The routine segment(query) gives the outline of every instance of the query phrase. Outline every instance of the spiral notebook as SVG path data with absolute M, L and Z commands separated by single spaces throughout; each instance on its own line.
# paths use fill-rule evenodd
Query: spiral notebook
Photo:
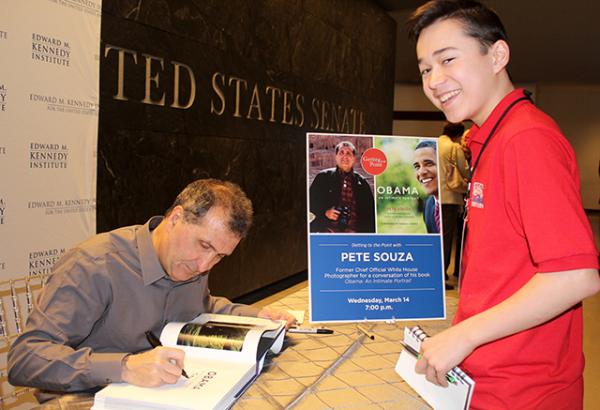
M 407 346 L 401 353 L 395 368 L 396 372 L 430 405 L 436 410 L 468 410 L 475 385 L 474 381 L 457 366 L 448 372 L 448 377 L 455 382 L 448 382 L 448 387 L 442 387 L 434 384 L 426 380 L 425 375 L 415 373 L 415 366 L 417 359 L 414 353 L 420 351 L 421 342 L 428 336 L 418 325 L 412 328 L 405 327 L 404 332 L 404 344 Z M 409 350 L 413 350 L 412 354 Z

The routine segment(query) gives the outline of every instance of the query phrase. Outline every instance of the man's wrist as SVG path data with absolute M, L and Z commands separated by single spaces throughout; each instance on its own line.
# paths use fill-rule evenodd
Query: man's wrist
M 127 365 L 128 360 L 131 355 L 131 353 L 128 353 L 124 355 L 121 361 L 121 378 L 124 379 L 128 370 Z

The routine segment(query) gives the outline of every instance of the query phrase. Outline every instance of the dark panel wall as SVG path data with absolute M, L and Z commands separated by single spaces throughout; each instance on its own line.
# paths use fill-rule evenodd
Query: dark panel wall
M 395 24 L 384 12 L 367 0 L 202 0 L 118 0 L 104 2 L 102 17 L 100 128 L 98 154 L 98 232 L 146 221 L 151 215 L 162 214 L 183 187 L 196 178 L 211 177 L 231 180 L 241 185 L 255 205 L 255 223 L 248 238 L 240 244 L 237 251 L 214 269 L 210 279 L 213 293 L 235 297 L 301 271 L 307 268 L 306 243 L 306 131 L 389 134 L 392 122 Z

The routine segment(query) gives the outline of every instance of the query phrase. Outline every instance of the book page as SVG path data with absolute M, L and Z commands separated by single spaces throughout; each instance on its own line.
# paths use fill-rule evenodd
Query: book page
M 189 346 L 220 350 L 241 351 L 243 347 L 245 338 L 250 330 L 256 327 L 257 325 L 237 323 L 229 323 L 213 321 L 209 321 L 203 324 L 195 323 L 187 323 L 181 329 L 177 338 L 176 346 Z
M 221 360 L 239 360 L 256 363 L 258 359 L 257 352 L 265 353 L 266 349 L 259 349 L 260 345 L 265 345 L 265 339 L 272 340 L 268 347 L 276 353 L 280 350 L 279 343 L 272 343 L 277 336 L 283 333 L 284 322 L 259 318 L 212 314 L 202 314 L 192 321 L 188 323 L 173 322 L 166 325 L 161 334 L 160 339 L 163 345 L 183 349 L 186 353 L 186 357 L 208 357 Z
M 285 332 L 284 322 L 264 319 L 212 314 L 203 314 L 189 323 L 170 323 L 166 325 L 161 334 L 160 340 L 163 345 L 178 348 L 185 351 L 184 368 L 190 379 L 181 377 L 175 385 L 165 385 L 154 388 L 144 388 L 122 383 L 113 383 L 95 395 L 94 410 L 128 410 L 134 408 L 140 410 L 184 410 L 201 408 L 212 409 L 227 409 L 261 372 L 266 350 L 279 351 L 283 343 Z
M 110 385 L 96 394 L 94 409 L 110 409 L 114 408 L 141 409 L 197 409 L 200 400 L 204 409 L 224 409 L 234 401 L 248 383 L 255 378 L 255 366 L 251 364 L 198 359 L 186 360 L 185 366 L 190 378 L 181 377 L 176 384 L 150 388 L 139 387 L 123 383 L 115 383 Z

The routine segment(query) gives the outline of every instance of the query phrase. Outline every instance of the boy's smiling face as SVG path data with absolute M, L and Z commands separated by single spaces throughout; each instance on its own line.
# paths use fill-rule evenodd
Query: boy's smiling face
M 422 78 L 423 89 L 426 95 L 438 109 L 444 112 L 448 121 L 456 123 L 469 119 L 479 125 L 487 118 L 495 106 L 497 102 L 493 97 L 497 81 L 496 75 L 505 65 L 500 66 L 496 60 L 497 46 L 506 47 L 501 50 L 508 53 L 508 47 L 505 42 L 499 41 L 486 49 L 478 40 L 466 34 L 463 24 L 458 19 L 445 19 L 436 22 L 422 30 L 417 42 L 416 50 L 419 68 Z

